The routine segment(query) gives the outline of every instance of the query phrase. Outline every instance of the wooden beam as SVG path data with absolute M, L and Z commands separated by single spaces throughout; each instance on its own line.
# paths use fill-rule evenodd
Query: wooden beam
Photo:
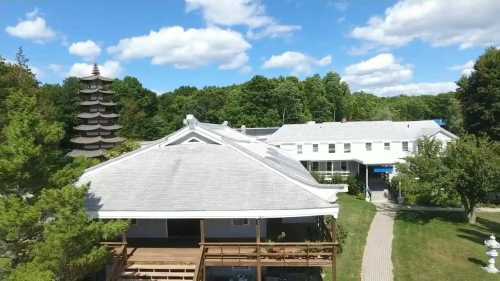
M 256 271 L 257 277 L 257 281 L 262 281 L 262 276 L 261 267 L 260 256 L 261 252 L 260 248 L 261 236 L 261 220 L 260 218 L 256 220 L 256 242 L 257 258 Z
M 205 235 L 205 221 L 206 220 L 202 219 L 200 221 L 200 241 L 201 243 L 205 243 L 206 242 Z
M 332 246 L 332 281 L 336 281 L 336 247 L 334 246 Z M 336 243 L 337 242 L 336 231 L 336 220 L 334 217 L 331 223 L 331 230 L 332 242 Z

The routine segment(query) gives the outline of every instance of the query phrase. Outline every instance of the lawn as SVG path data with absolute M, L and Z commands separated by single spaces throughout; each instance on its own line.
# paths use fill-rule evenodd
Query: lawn
M 483 242 L 492 232 L 500 236 L 500 213 L 483 213 L 479 214 L 477 225 L 470 225 L 464 222 L 460 212 L 401 212 L 396 218 L 395 224 L 392 256 L 394 267 L 395 281 L 430 281 L 440 280 L 469 281 L 482 280 L 480 281 L 500 280 L 500 276 L 486 273 L 480 268 L 486 264 L 487 258 Z
M 340 194 L 340 212 L 338 222 L 348 236 L 344 239 L 343 250 L 337 261 L 337 281 L 357 281 L 361 280 L 361 267 L 364 248 L 369 227 L 376 211 L 374 205 L 365 201 L 346 194 Z M 326 272 L 327 276 L 324 280 L 331 280 L 331 272 L 329 268 Z

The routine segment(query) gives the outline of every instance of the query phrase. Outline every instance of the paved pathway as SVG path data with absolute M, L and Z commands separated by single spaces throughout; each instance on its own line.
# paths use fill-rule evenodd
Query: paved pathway
M 362 266 L 362 281 L 393 281 L 393 268 L 391 256 L 392 252 L 393 229 L 395 212 L 390 208 L 386 208 L 385 204 L 377 204 L 377 212 L 372 222 L 368 233 L 367 242 L 364 251 Z

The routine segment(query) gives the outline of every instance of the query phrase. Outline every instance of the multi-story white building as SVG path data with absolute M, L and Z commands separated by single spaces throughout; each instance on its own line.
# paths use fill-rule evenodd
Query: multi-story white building
M 373 190 L 385 188 L 383 178 L 394 174 L 394 164 L 402 162 L 404 158 L 415 152 L 418 140 L 424 137 L 432 137 L 440 140 L 445 144 L 457 138 L 454 134 L 441 127 L 435 122 L 431 120 L 422 121 L 366 121 L 344 122 L 329 122 L 321 123 L 309 122 L 305 124 L 294 124 L 284 125 L 268 136 L 264 137 L 265 141 L 280 148 L 300 161 L 308 170 L 328 179 L 336 175 L 354 175 L 364 178 L 366 186 Z

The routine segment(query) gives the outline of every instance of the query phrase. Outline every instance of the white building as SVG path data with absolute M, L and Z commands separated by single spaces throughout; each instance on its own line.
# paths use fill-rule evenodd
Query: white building
M 440 140 L 445 144 L 457 138 L 454 134 L 442 128 L 435 122 L 430 120 L 422 121 L 371 121 L 335 122 L 296 124 L 284 125 L 266 138 L 267 142 L 280 148 L 301 162 L 309 170 L 327 178 L 337 175 L 353 175 L 363 177 L 367 186 L 372 190 L 384 189 L 385 185 L 384 177 L 394 174 L 394 164 L 403 162 L 404 158 L 415 152 L 418 140 L 424 137 L 432 137 Z

